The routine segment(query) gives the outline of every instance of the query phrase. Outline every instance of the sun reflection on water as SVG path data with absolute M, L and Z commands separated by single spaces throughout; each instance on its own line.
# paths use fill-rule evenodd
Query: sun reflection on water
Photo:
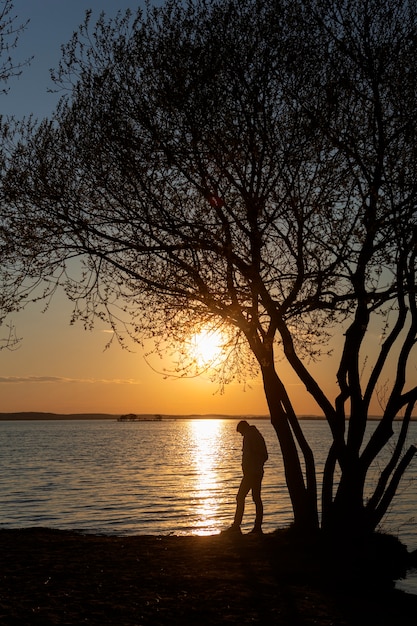
M 195 531 L 198 535 L 213 534 L 213 522 L 216 520 L 220 530 L 221 520 L 219 515 L 220 495 L 222 479 L 219 466 L 219 449 L 223 445 L 222 430 L 224 425 L 222 420 L 208 419 L 190 421 L 190 433 L 192 454 L 191 463 L 194 469 L 194 483 L 193 487 L 194 495 L 193 501 L 194 511 L 198 513 L 198 521 Z

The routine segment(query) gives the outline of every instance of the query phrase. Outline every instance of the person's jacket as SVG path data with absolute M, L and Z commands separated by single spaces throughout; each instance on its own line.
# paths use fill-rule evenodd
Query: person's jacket
M 268 454 L 264 438 L 255 426 L 251 425 L 243 438 L 242 469 L 244 474 L 253 473 L 261 473 L 263 470 L 263 466 L 268 458 Z

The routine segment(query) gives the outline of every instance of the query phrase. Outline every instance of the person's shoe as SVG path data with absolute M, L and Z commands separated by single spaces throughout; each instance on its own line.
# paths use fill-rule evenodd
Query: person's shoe
M 258 535 L 262 535 L 263 533 L 262 529 L 254 527 L 248 534 L 254 535 L 252 534 Z
M 221 532 L 220 534 L 224 536 L 225 535 L 240 535 L 242 534 L 241 530 L 239 526 L 238 526 L 233 525 L 228 528 L 222 531 Z

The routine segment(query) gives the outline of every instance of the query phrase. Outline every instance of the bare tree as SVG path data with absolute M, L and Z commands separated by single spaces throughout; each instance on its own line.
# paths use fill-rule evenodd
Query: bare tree
M 12 54 L 17 46 L 19 37 L 29 22 L 17 23 L 17 16 L 13 15 L 13 0 L 0 0 L 0 82 L 4 85 L 2 89 L 3 93 L 8 91 L 7 83 L 14 76 L 19 76 L 24 68 L 29 62 L 29 60 L 17 61 L 13 58 Z
M 13 15 L 13 0 L 0 0 L 0 91 L 2 95 L 6 95 L 9 89 L 8 85 L 11 78 L 19 76 L 31 60 L 16 61 L 13 56 L 18 43 L 19 37 L 27 25 L 28 21 L 19 23 L 17 16 Z M 5 323 L 8 314 L 15 309 L 20 298 L 16 293 L 15 283 L 16 277 L 14 270 L 9 271 L 9 266 L 14 260 L 13 245 L 11 245 L 11 238 L 5 226 L 3 219 L 3 210 L 0 210 L 0 279 L 3 287 L 0 297 L 0 325 L 5 324 L 6 332 L 0 339 L 0 349 L 5 348 L 13 349 L 19 343 L 12 323 Z M 6 157 L 3 152 L 7 143 L 9 134 L 9 122 L 4 121 L 0 115 L 1 150 L 0 162 L 3 166 Z
M 55 80 L 65 91 L 54 118 L 23 131 L 9 164 L 2 191 L 9 205 L 8 223 L 21 253 L 17 277 L 48 278 L 45 297 L 61 283 L 75 304 L 74 315 L 90 325 L 97 316 L 110 320 L 121 339 L 126 331 L 138 340 L 148 335 L 168 342 L 187 335 L 198 323 L 211 321 L 228 329 L 230 352 L 223 378 L 244 374 L 243 345 L 261 372 L 272 423 L 279 439 L 296 527 L 309 530 L 319 527 L 317 476 L 313 451 L 294 412 L 292 397 L 282 381 L 275 355 L 282 354 L 327 420 L 333 437 L 325 469 L 322 490 L 322 526 L 331 532 L 369 532 L 379 524 L 416 449 L 412 445 L 404 452 L 408 425 L 417 396 L 417 389 L 409 380 L 410 361 L 416 338 L 415 264 L 416 130 L 416 20 L 409 2 L 367 0 L 339 3 L 323 0 L 169 1 L 162 7 L 133 15 L 128 12 L 109 22 L 103 15 L 92 29 L 89 15 L 66 48 Z M 327 397 L 308 364 L 325 355 L 328 337 L 344 331 L 344 346 L 335 376 L 339 391 L 335 398 Z M 401 435 L 370 497 L 366 494 L 368 471 L 393 435 L 393 420 L 404 413 Z M 365 437 L 371 401 L 388 366 L 392 375 L 382 419 L 368 441 Z M 366 337 L 379 320 L 385 335 L 366 378 L 363 363 Z

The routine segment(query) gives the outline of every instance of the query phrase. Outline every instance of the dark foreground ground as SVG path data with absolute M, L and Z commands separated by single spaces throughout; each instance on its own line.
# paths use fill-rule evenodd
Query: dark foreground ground
M 234 537 L 216 536 L 209 537 L 139 536 L 121 538 L 77 534 L 43 529 L 0 530 L 0 625 L 96 625 L 104 626 L 179 625 L 190 624 L 198 626 L 224 624 L 237 625 L 252 624 L 292 626 L 312 625 L 321 626 L 415 626 L 417 622 L 417 597 L 397 591 L 385 584 L 385 566 L 381 563 L 375 568 L 381 576 L 371 576 L 362 565 L 355 565 L 356 558 L 351 549 L 332 555 L 339 564 L 329 569 L 327 552 L 315 543 L 297 540 L 284 532 L 271 535 Z M 348 553 L 350 566 L 344 567 Z M 368 584 L 371 577 L 375 584 Z

